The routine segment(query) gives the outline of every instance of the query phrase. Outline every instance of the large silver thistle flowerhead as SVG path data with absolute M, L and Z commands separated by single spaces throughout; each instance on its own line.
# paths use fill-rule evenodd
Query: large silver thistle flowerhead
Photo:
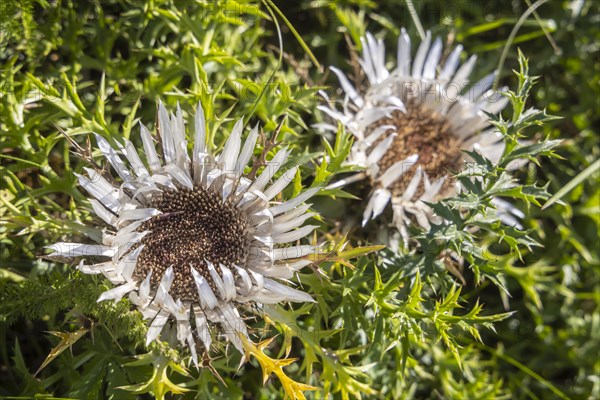
M 120 300 L 125 294 L 149 322 L 147 345 L 160 337 L 176 337 L 182 346 L 188 346 L 194 362 L 198 365 L 196 342 L 208 353 L 216 335 L 221 335 L 243 353 L 242 339 L 248 336 L 248 328 L 239 310 L 259 310 L 261 305 L 285 302 L 313 302 L 311 296 L 290 286 L 289 278 L 311 262 L 302 258 L 316 250 L 315 246 L 298 244 L 299 240 L 310 234 L 317 226 L 302 224 L 315 215 L 304 202 L 317 193 L 318 188 L 312 188 L 284 202 L 273 201 L 296 175 L 297 166 L 271 180 L 290 154 L 286 148 L 279 150 L 258 174 L 258 165 L 248 169 L 259 136 L 258 127 L 253 128 L 242 145 L 243 120 L 236 123 L 219 155 L 213 156 L 207 152 L 205 118 L 200 104 L 195 117 L 193 150 L 190 158 L 181 108 L 169 116 L 163 104 L 158 105 L 158 125 L 162 154 L 156 150 L 153 138 L 147 128 L 140 124 L 145 163 L 131 142 L 125 138 L 112 144 L 97 134 L 98 147 L 120 179 L 103 176 L 98 170 L 86 168 L 87 176 L 78 175 L 79 183 L 93 198 L 89 200 L 95 213 L 110 226 L 103 232 L 102 244 L 57 243 L 48 247 L 55 252 L 50 256 L 83 257 L 77 268 L 87 274 L 103 274 L 116 286 L 102 294 L 98 300 Z M 91 256 L 102 261 L 88 263 Z
M 406 241 L 408 235 L 407 226 L 415 222 L 425 229 L 430 229 L 430 222 L 440 223 L 439 219 L 425 203 L 451 196 L 460 188 L 448 178 L 452 172 L 459 172 L 468 166 L 469 158 L 462 150 L 477 151 L 495 163 L 505 149 L 500 134 L 492 128 L 487 113 L 498 114 L 506 105 L 509 100 L 491 88 L 495 77 L 493 72 L 474 84 L 469 79 L 476 64 L 477 57 L 473 56 L 460 66 L 462 46 L 458 46 L 440 63 L 443 52 L 442 40 L 438 38 L 432 43 L 431 33 L 421 42 L 413 59 L 409 34 L 403 29 L 398 39 L 397 64 L 391 72 L 386 66 L 384 43 L 369 33 L 361 39 L 362 53 L 359 63 L 369 82 L 358 90 L 339 68 L 330 67 L 338 78 L 345 95 L 341 111 L 332 101 L 318 107 L 355 136 L 349 163 L 365 167 L 363 175 L 371 179 L 373 190 L 363 216 L 363 225 L 380 215 L 391 200 L 394 217 L 394 224 Z M 319 124 L 322 129 L 337 131 L 337 125 Z

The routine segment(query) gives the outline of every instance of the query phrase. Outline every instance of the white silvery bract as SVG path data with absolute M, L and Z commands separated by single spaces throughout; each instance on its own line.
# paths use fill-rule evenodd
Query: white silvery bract
M 498 114 L 509 101 L 492 89 L 495 74 L 489 74 L 473 85 L 469 79 L 476 64 L 476 55 L 460 65 L 461 45 L 447 55 L 445 62 L 439 63 L 443 53 L 442 41 L 438 38 L 432 43 L 430 31 L 420 44 L 413 59 L 409 34 L 403 29 L 398 41 L 397 64 L 390 72 L 386 66 L 384 43 L 369 33 L 361 39 L 362 57 L 358 60 L 369 82 L 361 94 L 338 67 L 331 67 L 345 93 L 344 101 L 340 109 L 322 92 L 328 104 L 319 106 L 322 111 L 345 127 L 356 138 L 349 159 L 349 163 L 363 167 L 365 171 L 329 187 L 338 187 L 366 177 L 370 180 L 373 190 L 363 216 L 363 225 L 383 212 L 388 203 L 392 203 L 395 225 L 406 241 L 408 237 L 407 226 L 415 220 L 423 229 L 430 229 L 430 222 L 442 222 L 424 202 L 431 202 L 453 195 L 460 187 L 448 179 L 449 174 L 467 168 L 469 159 L 461 150 L 478 151 L 493 162 L 498 161 L 504 149 L 500 134 L 492 128 L 486 113 Z M 337 126 L 324 123 L 316 125 L 324 130 L 337 131 Z M 514 210 L 505 210 L 504 215 L 510 215 Z
M 103 274 L 116 286 L 102 294 L 98 300 L 119 300 L 127 294 L 149 323 L 147 344 L 158 339 L 165 326 L 171 327 L 180 343 L 189 347 L 194 363 L 198 363 L 196 341 L 208 352 L 216 334 L 221 333 L 243 354 L 242 337 L 248 337 L 248 330 L 239 310 L 259 310 L 263 304 L 286 302 L 313 302 L 311 296 L 292 287 L 289 281 L 297 271 L 310 263 L 305 256 L 316 251 L 318 247 L 297 243 L 316 229 L 315 225 L 303 225 L 313 215 L 305 201 L 317 193 L 318 188 L 309 189 L 284 202 L 274 200 L 293 179 L 298 167 L 287 170 L 277 179 L 272 179 L 289 155 L 287 148 L 280 149 L 258 175 L 257 165 L 249 172 L 244 169 L 251 161 L 259 133 L 256 126 L 242 143 L 243 120 L 236 123 L 219 156 L 209 154 L 206 147 L 205 118 L 200 104 L 195 117 L 194 141 L 191 158 L 188 151 L 184 121 L 179 106 L 175 116 L 159 104 L 158 123 L 162 153 L 157 152 L 151 133 L 140 123 L 145 163 L 132 143 L 126 139 L 112 145 L 103 137 L 96 135 L 98 146 L 120 179 L 118 185 L 93 169 L 86 168 L 87 177 L 78 175 L 79 183 L 93 198 L 89 200 L 95 213 L 111 227 L 104 231 L 101 244 L 59 243 L 49 246 L 55 252 L 50 256 L 83 257 L 77 269 L 89 274 Z M 95 256 L 93 261 L 85 258 Z

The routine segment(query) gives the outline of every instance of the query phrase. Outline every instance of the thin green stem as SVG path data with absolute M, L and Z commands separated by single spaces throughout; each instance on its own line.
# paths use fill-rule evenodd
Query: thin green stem
M 498 351 L 488 346 L 478 343 L 474 343 L 479 347 L 485 350 L 503 360 L 509 363 L 539 382 L 545 386 L 549 389 L 558 397 L 564 400 L 569 400 L 568 396 L 554 385 L 543 377 L 525 365 L 521 363 L 513 358 Z
M 290 30 L 299 43 L 303 49 L 307 54 L 313 63 L 319 70 L 321 72 L 324 70 L 308 46 L 304 41 L 301 36 L 279 8 L 274 4 L 272 0 L 263 0 L 263 3 L 270 9 L 270 13 L 275 21 L 275 18 L 272 13 L 272 9 L 276 12 Z
M 493 85 L 493 89 L 496 89 L 500 78 L 502 69 L 510 47 L 518 31 L 528 17 L 540 6 L 547 2 L 549 0 L 538 0 L 526 10 L 516 23 L 507 40 L 500 58 L 498 66 L 496 70 L 496 77 Z
M 595 162 L 590 165 L 576 176 L 564 186 L 543 205 L 542 210 L 546 209 L 580 184 L 584 181 L 590 176 L 599 170 L 600 170 L 600 160 L 596 160 Z
M 562 52 L 546 27 L 542 22 L 541 18 L 540 18 L 538 13 L 534 9 L 533 14 L 540 27 L 544 33 L 552 47 L 556 55 L 558 55 L 562 54 Z M 525 0 L 526 4 L 530 7 L 532 6 L 530 0 Z
M 268 10 L 276 27 L 278 37 L 279 45 L 279 55 L 276 66 L 270 76 L 265 85 L 261 90 L 260 94 L 256 100 L 249 114 L 245 117 L 244 125 L 246 125 L 255 112 L 257 108 L 260 101 L 266 92 L 266 91 L 269 86 L 273 81 L 276 73 L 279 69 L 281 65 L 283 57 L 283 43 L 280 26 L 270 6 L 266 4 Z
M 421 38 L 421 40 L 425 40 L 426 36 L 425 30 L 424 29 L 421 23 L 415 8 L 412 0 L 405 0 L 411 16 Z

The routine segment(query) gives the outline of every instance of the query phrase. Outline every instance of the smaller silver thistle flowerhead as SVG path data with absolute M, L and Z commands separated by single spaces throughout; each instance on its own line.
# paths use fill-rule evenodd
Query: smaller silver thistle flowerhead
M 365 174 L 370 180 L 373 190 L 363 216 L 363 225 L 383 212 L 388 203 L 392 203 L 395 225 L 406 242 L 408 238 L 407 226 L 415 222 L 425 229 L 430 229 L 430 222 L 442 222 L 425 203 L 451 196 L 461 187 L 447 179 L 450 173 L 459 172 L 468 166 L 469 158 L 462 150 L 477 151 L 495 163 L 505 149 L 500 134 L 492 128 L 487 113 L 498 114 L 506 105 L 509 100 L 491 88 L 496 74 L 489 74 L 473 85 L 469 78 L 476 64 L 477 57 L 473 56 L 460 66 L 461 45 L 457 46 L 449 55 L 444 63 L 440 64 L 443 47 L 441 39 L 437 38 L 433 43 L 430 31 L 418 47 L 414 61 L 411 57 L 411 39 L 403 28 L 398 40 L 397 65 L 391 72 L 386 68 L 384 43 L 369 33 L 361 39 L 362 55 L 359 62 L 369 82 L 360 94 L 340 69 L 330 67 L 338 78 L 345 95 L 342 111 L 331 102 L 318 108 L 342 125 L 356 137 L 348 162 L 365 168 Z M 336 131 L 336 126 L 327 123 L 318 125 L 322 129 Z M 508 208 L 498 214 L 508 216 L 514 223 L 515 219 Z M 498 207 L 506 207 L 509 203 L 497 201 Z
M 86 274 L 103 274 L 116 286 L 102 294 L 97 301 L 110 300 L 119 301 L 125 294 L 149 322 L 147 344 L 169 333 L 190 350 L 193 361 L 198 366 L 197 340 L 208 353 L 216 335 L 221 334 L 243 354 L 242 337 L 248 337 L 248 328 L 239 310 L 259 310 L 261 305 L 285 302 L 313 302 L 309 295 L 290 286 L 289 278 L 311 262 L 304 257 L 317 250 L 316 246 L 296 244 L 315 229 L 314 225 L 303 224 L 314 215 L 305 201 L 317 193 L 318 188 L 312 188 L 284 202 L 272 201 L 293 180 L 298 166 L 286 171 L 272 183 L 272 179 L 290 154 L 286 148 L 280 149 L 259 174 L 254 167 L 249 175 L 244 170 L 251 161 L 258 137 L 258 126 L 251 130 L 242 145 L 243 119 L 236 123 L 219 156 L 209 154 L 206 147 L 206 123 L 200 103 L 195 117 L 193 152 L 189 157 L 184 120 L 179 105 L 174 116 L 159 102 L 158 121 L 162 154 L 156 150 L 152 136 L 146 127 L 140 124 L 145 163 L 127 138 L 113 147 L 103 137 L 96 135 L 98 146 L 119 178 L 119 182 L 108 180 L 95 169 L 86 168 L 87 176 L 78 175 L 79 183 L 93 198 L 89 200 L 95 213 L 110 226 L 104 233 L 101 244 L 59 243 L 49 246 L 54 257 L 83 257 L 77 268 Z M 98 263 L 88 263 L 91 256 L 105 260 Z

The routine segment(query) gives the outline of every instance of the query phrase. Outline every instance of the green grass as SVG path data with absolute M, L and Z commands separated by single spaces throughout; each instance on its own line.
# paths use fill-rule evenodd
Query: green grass
M 181 370 L 187 361 L 184 353 L 161 346 L 144 349 L 145 324 L 125 299 L 115 305 L 95 302 L 110 283 L 100 277 L 79 274 L 72 265 L 46 260 L 44 246 L 62 240 L 73 241 L 100 238 L 101 232 L 74 175 L 92 162 L 102 163 L 99 151 L 89 151 L 92 130 L 110 139 L 125 136 L 139 146 L 138 121 L 154 127 L 157 99 L 172 107 L 179 102 L 187 119 L 201 101 L 209 122 L 208 146 L 220 149 L 237 118 L 270 132 L 283 121 L 280 137 L 293 151 L 290 162 L 300 164 L 302 169 L 286 196 L 313 184 L 331 183 L 347 170 L 337 168 L 348 154 L 349 134 L 324 137 L 310 126 L 326 118 L 316 111 L 318 88 L 334 94 L 338 82 L 325 71 L 331 64 L 350 71 L 348 44 L 360 45 L 359 39 L 367 30 L 385 39 L 388 57 L 395 55 L 397 34 L 404 25 L 415 42 L 419 36 L 414 17 L 426 28 L 478 55 L 477 78 L 499 68 L 498 82 L 516 92 L 498 127 L 513 146 L 497 166 L 478 160 L 483 172 L 480 185 L 434 207 L 452 223 L 426 232 L 412 232 L 419 249 L 405 252 L 354 248 L 378 244 L 376 224 L 344 231 L 337 222 L 362 213 L 365 202 L 337 191 L 315 198 L 315 208 L 322 213 L 317 238 L 329 244 L 331 252 L 320 264 L 324 278 L 307 271 L 299 275 L 304 289 L 319 301 L 313 305 L 280 306 L 272 310 L 275 320 L 251 322 L 255 339 L 277 336 L 265 352 L 275 361 L 288 355 L 299 359 L 284 369 L 289 378 L 319 388 L 305 393 L 308 398 L 427 398 L 586 399 L 600 396 L 599 334 L 600 264 L 598 249 L 600 218 L 599 128 L 600 68 L 600 11 L 594 2 L 547 1 L 527 16 L 527 1 L 510 3 L 406 1 L 207 2 L 176 0 L 108 0 L 100 2 L 21 0 L 0 5 L 0 172 L 0 396 L 28 397 L 43 395 L 59 398 L 138 398 L 133 390 L 158 394 L 169 387 L 152 380 L 154 371 L 167 371 L 173 390 L 188 389 L 183 398 L 281 398 L 282 382 L 273 376 L 263 387 L 260 366 L 255 359 L 237 370 L 240 354 L 224 350 L 210 363 L 227 385 L 223 385 L 208 368 Z M 524 212 L 524 233 L 480 218 L 488 209 L 492 190 L 499 190 Z M 59 339 L 46 331 L 73 332 L 83 329 L 85 334 L 34 376 Z M 514 190 L 502 185 L 509 177 L 501 164 L 525 153 L 536 159 L 515 174 L 520 185 Z M 467 262 L 459 278 L 441 258 L 446 248 L 459 252 Z M 529 108 L 545 111 L 535 123 L 513 123 Z M 518 49 L 528 60 L 528 74 L 521 68 Z M 521 149 L 516 138 L 531 140 L 533 146 Z

